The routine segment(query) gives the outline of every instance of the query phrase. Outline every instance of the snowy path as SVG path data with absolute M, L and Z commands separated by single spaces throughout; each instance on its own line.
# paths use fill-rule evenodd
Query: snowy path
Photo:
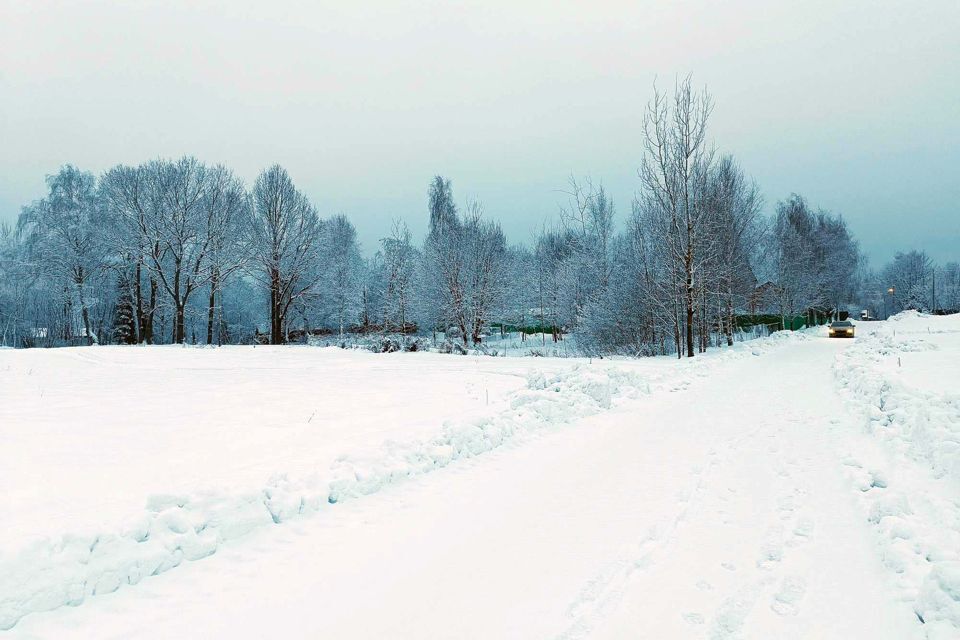
M 21 638 L 321 637 L 514 638 L 921 638 L 922 628 L 908 604 L 899 602 L 841 464 L 843 434 L 860 428 L 834 391 L 830 367 L 845 343 L 817 339 L 789 346 L 772 357 L 748 358 L 723 365 L 685 390 L 653 394 L 518 446 L 507 446 L 313 516 L 260 532 L 205 559 L 81 605 L 26 617 L 9 634 Z

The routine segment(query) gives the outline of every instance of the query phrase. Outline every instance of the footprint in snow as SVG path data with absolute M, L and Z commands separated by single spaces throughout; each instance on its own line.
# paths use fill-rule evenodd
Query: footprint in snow
M 771 528 L 767 538 L 761 546 L 760 555 L 756 564 L 758 568 L 765 569 L 770 569 L 775 564 L 780 562 L 783 558 L 783 529 L 779 525 Z
M 736 567 L 733 563 L 726 562 L 722 563 L 721 562 L 721 567 L 729 571 L 736 571 Z
M 775 564 L 780 562 L 783 558 L 783 548 L 777 543 L 770 543 L 762 549 L 760 558 L 757 561 L 757 567 L 763 569 L 771 569 Z
M 888 482 L 885 474 L 882 471 L 874 470 L 870 472 L 870 488 L 879 488 L 884 489 L 888 487 Z
M 814 523 L 812 519 L 808 517 L 801 517 L 797 522 L 793 531 L 795 536 L 805 539 L 809 539 L 812 535 L 814 528 Z
M 698 625 L 704 624 L 704 619 L 703 615 L 698 613 L 693 612 L 690 612 L 682 614 L 682 618 L 687 622 L 691 624 Z
M 723 601 L 714 616 L 710 637 L 714 640 L 725 640 L 732 637 L 739 633 L 756 600 L 756 594 L 754 589 L 750 589 L 730 597 Z
M 854 458 L 852 456 L 848 456 L 842 460 L 843 465 L 857 468 L 861 468 L 862 465 Z
M 782 496 L 778 501 L 778 510 L 783 511 L 792 512 L 795 508 L 795 501 L 793 496 Z
M 801 577 L 794 576 L 784 578 L 781 584 L 779 591 L 775 594 L 770 608 L 781 616 L 796 615 L 798 611 L 798 604 L 805 594 L 806 586 L 805 582 Z

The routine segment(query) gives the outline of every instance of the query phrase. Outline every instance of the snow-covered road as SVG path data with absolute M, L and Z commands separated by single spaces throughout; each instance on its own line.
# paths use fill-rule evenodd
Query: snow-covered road
M 546 430 L 368 495 L 274 527 L 258 529 L 202 561 L 189 563 L 111 594 L 88 599 L 81 606 L 25 616 L 9 634 L 17 638 L 732 638 L 949 638 L 950 628 L 922 625 L 910 599 L 884 560 L 877 530 L 865 514 L 851 458 L 864 434 L 864 421 L 833 373 L 836 357 L 857 343 L 815 337 L 788 343 L 765 355 L 727 360 L 697 375 L 553 430 Z

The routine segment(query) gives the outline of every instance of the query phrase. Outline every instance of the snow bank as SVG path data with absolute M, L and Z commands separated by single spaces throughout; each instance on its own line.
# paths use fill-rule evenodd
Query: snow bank
M 270 478 L 258 491 L 240 492 L 212 491 L 150 496 L 145 509 L 117 530 L 65 534 L 55 539 L 44 539 L 0 557 L 0 629 L 9 629 L 26 614 L 81 604 L 87 597 L 110 592 L 173 568 L 185 561 L 200 559 L 215 553 L 221 545 L 253 531 L 326 508 L 342 501 L 376 492 L 383 487 L 494 449 L 519 436 L 529 435 L 608 410 L 621 400 L 636 398 L 662 390 L 673 391 L 685 388 L 694 377 L 709 375 L 719 364 L 746 357 L 757 356 L 791 342 L 808 339 L 803 333 L 780 333 L 682 362 L 662 358 L 661 365 L 643 374 L 630 367 L 581 363 L 564 371 L 534 370 L 528 373 L 525 387 L 510 394 L 505 408 L 488 416 L 446 424 L 434 437 L 406 442 L 386 441 L 366 452 L 340 456 L 328 470 L 311 474 L 279 473 Z
M 847 461 L 862 497 L 868 521 L 875 525 L 880 537 L 883 561 L 898 575 L 898 582 L 906 598 L 912 601 L 918 617 L 926 624 L 931 637 L 955 637 L 960 627 L 960 394 L 939 392 L 917 384 L 909 367 L 903 368 L 910 355 L 947 349 L 946 361 L 956 362 L 960 356 L 960 317 L 930 317 L 907 311 L 891 318 L 891 322 L 864 336 L 837 357 L 833 368 L 836 379 L 848 392 L 855 408 L 862 412 L 871 439 L 881 444 L 882 455 L 874 457 L 891 468 L 887 471 L 870 469 L 855 459 Z M 951 375 L 951 371 L 939 371 L 940 375 Z

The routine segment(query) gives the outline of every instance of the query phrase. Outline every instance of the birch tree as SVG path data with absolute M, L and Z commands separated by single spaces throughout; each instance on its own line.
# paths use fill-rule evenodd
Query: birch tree
M 506 262 L 506 239 L 499 225 L 484 218 L 482 207 L 477 201 L 469 204 L 465 215 L 461 219 L 453 202 L 451 182 L 437 175 L 429 190 L 430 231 L 425 242 L 421 289 L 428 301 L 427 314 L 447 327 L 454 326 L 460 334 L 464 347 L 480 343 L 482 330 L 503 303 L 503 291 Z
M 728 346 L 733 345 L 733 333 L 736 326 L 736 310 L 744 306 L 757 283 L 752 269 L 751 256 L 760 239 L 763 227 L 757 223 L 763 201 L 755 184 L 747 180 L 742 171 L 731 156 L 725 156 L 717 164 L 709 182 L 706 205 L 710 214 L 710 233 L 712 237 L 712 256 L 714 261 L 712 267 L 713 299 L 717 300 L 715 310 L 720 332 L 724 335 Z
M 47 197 L 25 208 L 18 220 L 18 231 L 24 239 L 25 249 L 32 254 L 32 260 L 61 286 L 66 304 L 71 308 L 74 298 L 80 309 L 85 339 L 91 344 L 94 340 L 90 316 L 90 296 L 89 283 L 106 268 L 106 247 L 103 241 L 102 231 L 105 221 L 104 209 L 97 193 L 95 176 L 66 164 L 58 173 L 47 178 L 49 192 Z M 73 322 L 67 313 L 66 323 Z
M 362 260 L 356 238 L 356 229 L 344 215 L 337 215 L 328 220 L 324 225 L 322 244 L 322 298 L 333 321 L 339 332 L 339 338 L 343 338 L 347 324 L 358 317 L 361 310 Z
M 396 219 L 392 224 L 391 235 L 381 240 L 381 251 L 384 273 L 383 296 L 383 314 L 385 329 L 389 331 L 393 326 L 405 333 L 410 318 L 411 298 L 413 291 L 413 280 L 417 253 L 411 242 L 411 234 L 405 223 Z
M 679 286 L 677 306 L 682 316 L 683 326 L 677 328 L 684 333 L 686 356 L 694 356 L 694 321 L 702 268 L 709 258 L 709 247 L 704 244 L 708 212 L 702 201 L 714 156 L 706 143 L 707 122 L 712 109 L 710 97 L 706 91 L 694 91 L 690 76 L 677 83 L 671 98 L 654 86 L 654 96 L 644 112 L 644 154 L 639 173 L 641 181 L 641 206 L 653 227 L 657 229 L 671 269 L 671 276 Z

